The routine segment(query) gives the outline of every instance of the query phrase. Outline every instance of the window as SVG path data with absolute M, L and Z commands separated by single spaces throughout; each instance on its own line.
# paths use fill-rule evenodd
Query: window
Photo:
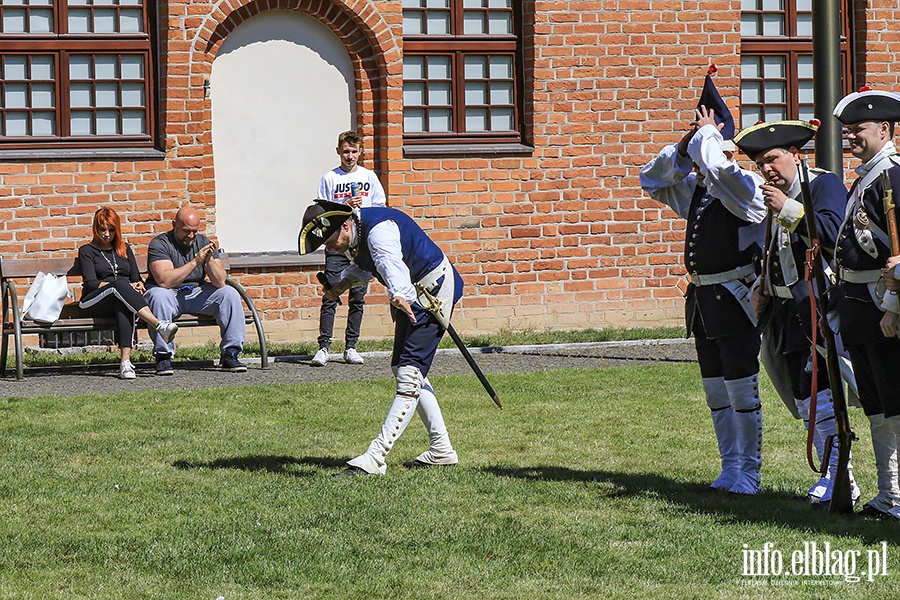
M 741 127 L 748 127 L 758 122 L 790 119 L 813 120 L 812 8 L 812 0 L 741 0 Z M 851 86 L 849 33 L 852 14 L 847 0 L 842 0 L 842 17 L 841 56 L 845 92 L 849 93 Z
M 150 146 L 153 142 L 153 87 L 148 7 L 149 0 L 3 0 L 0 6 L 0 148 Z
M 403 69 L 404 141 L 409 143 L 436 142 L 472 143 L 483 142 L 521 142 L 521 66 L 520 3 L 509 0 L 403 0 L 404 65 Z

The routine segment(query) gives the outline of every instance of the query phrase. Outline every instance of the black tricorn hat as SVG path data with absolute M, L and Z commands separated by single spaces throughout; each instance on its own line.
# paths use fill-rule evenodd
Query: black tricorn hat
M 884 121 L 895 122 L 900 121 L 900 94 L 886 91 L 877 91 L 864 86 L 860 91 L 849 94 L 838 103 L 833 112 L 834 116 L 843 124 L 850 124 L 868 121 Z
M 815 136 L 818 128 L 817 124 L 795 120 L 787 120 L 774 122 L 760 123 L 743 130 L 735 136 L 734 141 L 738 148 L 752 159 L 759 154 L 774 148 L 783 148 L 788 149 L 793 146 L 800 149 Z
M 300 255 L 311 253 L 320 247 L 327 239 L 333 235 L 352 214 L 352 208 L 345 204 L 333 202 L 317 198 L 306 210 L 303 217 L 303 226 L 298 236 L 298 249 Z
M 715 119 L 717 124 L 725 124 L 721 130 L 721 134 L 724 140 L 730 140 L 734 137 L 735 127 L 733 116 L 719 93 L 712 79 L 712 75 L 718 70 L 714 63 L 709 68 L 705 79 L 703 89 L 697 107 L 704 106 L 709 110 L 714 111 Z

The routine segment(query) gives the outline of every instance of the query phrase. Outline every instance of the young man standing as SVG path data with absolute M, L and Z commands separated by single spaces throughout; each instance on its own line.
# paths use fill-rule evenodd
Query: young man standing
M 828 373 L 824 359 L 818 362 L 816 408 L 811 415 L 811 395 L 813 379 L 807 368 L 812 359 L 812 325 L 809 287 L 804 279 L 804 266 L 810 242 L 800 184 L 801 148 L 816 135 L 817 124 L 799 121 L 779 121 L 758 124 L 743 130 L 735 138 L 736 145 L 755 162 L 766 181 L 762 188 L 764 200 L 771 213 L 770 242 L 764 256 L 766 276 L 754 287 L 751 299 L 761 320 L 765 322 L 761 359 L 782 400 L 795 417 L 803 420 L 805 432 L 814 416 L 814 444 L 820 463 L 828 454 L 829 460 L 825 474 L 806 493 L 812 503 L 830 503 L 838 460 L 838 439 Z M 838 229 L 843 218 L 846 202 L 846 187 L 834 173 L 818 169 L 810 169 L 808 174 L 811 197 L 822 262 L 830 263 Z M 853 499 L 858 499 L 859 491 L 850 474 Z M 826 450 L 825 442 L 833 439 L 830 454 Z
M 359 165 L 363 147 L 361 137 L 354 131 L 345 131 L 339 135 L 336 150 L 341 164 L 321 177 L 317 193 L 317 198 L 347 205 L 354 209 L 386 206 L 385 192 L 374 172 Z M 363 284 L 349 289 L 347 326 L 345 333 L 344 361 L 350 364 L 363 364 L 364 360 L 355 349 L 359 336 L 364 309 L 367 284 Z M 311 366 L 323 367 L 328 360 L 338 299 L 330 299 L 327 295 L 322 298 L 319 326 L 318 351 L 310 362 Z M 326 250 L 325 276 L 332 285 L 336 284 L 340 274 L 350 263 L 345 255 Z
M 839 231 L 835 254 L 839 291 L 837 305 L 843 342 L 850 355 L 863 409 L 869 421 L 877 472 L 878 494 L 864 505 L 863 512 L 873 516 L 900 519 L 900 489 L 898 485 L 898 450 L 900 446 L 900 338 L 900 309 L 895 291 L 884 291 L 880 284 L 883 279 L 894 290 L 897 276 L 894 266 L 898 258 L 891 249 L 890 231 L 899 225 L 896 210 L 886 210 L 885 199 L 888 189 L 900 191 L 900 160 L 893 142 L 895 124 L 900 118 L 900 94 L 864 89 L 843 98 L 834 109 L 834 115 L 843 125 L 843 132 L 852 154 L 861 161 L 848 197 L 846 215 Z

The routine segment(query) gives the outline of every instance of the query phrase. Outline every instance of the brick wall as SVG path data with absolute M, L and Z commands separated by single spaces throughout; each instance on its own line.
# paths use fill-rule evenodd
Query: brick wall
M 528 133 L 536 148 L 532 155 L 428 157 L 405 157 L 402 148 L 402 69 L 401 2 L 397 0 L 174 0 L 160 5 L 168 13 L 160 16 L 162 48 L 167 58 L 163 87 L 166 159 L 147 161 L 41 161 L 0 163 L 0 255 L 7 256 L 71 254 L 90 237 L 90 219 L 96 207 L 111 203 L 123 216 L 126 235 L 140 253 L 155 234 L 167 230 L 175 208 L 187 201 L 203 209 L 209 232 L 215 233 L 215 176 L 212 157 L 210 104 L 202 89 L 222 40 L 240 23 L 262 11 L 276 8 L 301 11 L 325 22 L 350 47 L 356 69 L 360 128 L 373 143 L 372 163 L 387 188 L 391 204 L 412 214 L 448 253 L 466 281 L 467 291 L 455 318 L 462 332 L 680 324 L 682 301 L 677 290 L 683 223 L 643 194 L 637 181 L 640 167 L 665 144 L 676 141 L 686 127 L 709 63 L 719 65 L 716 83 L 731 108 L 737 110 L 739 83 L 739 1 L 687 2 L 639 0 L 561 1 L 526 0 L 526 50 Z M 276 340 L 315 339 L 319 302 L 312 268 L 254 268 L 235 273 L 264 314 L 270 336 Z M 857 4 L 857 81 L 890 89 L 899 89 L 895 65 L 899 42 L 896 1 L 874 0 Z M 391 330 L 383 289 L 375 284 L 370 295 L 363 337 L 384 336 Z

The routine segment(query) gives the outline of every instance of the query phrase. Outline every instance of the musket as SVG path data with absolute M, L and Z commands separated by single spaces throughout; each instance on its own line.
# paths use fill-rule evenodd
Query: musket
M 850 426 L 837 348 L 834 333 L 828 325 L 826 317 L 819 303 L 819 320 L 826 324 L 821 329 L 824 338 L 826 351 L 825 356 L 839 443 L 837 468 L 834 477 L 832 497 L 829 508 L 830 513 L 848 514 L 853 512 L 852 491 L 850 481 L 849 465 L 852 442 L 857 439 Z M 822 295 L 827 288 L 823 262 L 817 253 L 821 250 L 816 224 L 814 208 L 809 186 L 809 178 L 806 160 L 802 159 L 800 173 L 801 193 L 810 245 L 811 262 L 815 277 L 817 291 Z
M 887 224 L 888 234 L 890 240 L 892 256 L 900 255 L 900 237 L 898 234 L 897 224 L 894 215 L 895 209 L 895 205 L 893 201 L 893 195 L 892 186 L 889 174 L 889 170 L 886 170 L 881 173 L 882 182 L 884 210 Z

